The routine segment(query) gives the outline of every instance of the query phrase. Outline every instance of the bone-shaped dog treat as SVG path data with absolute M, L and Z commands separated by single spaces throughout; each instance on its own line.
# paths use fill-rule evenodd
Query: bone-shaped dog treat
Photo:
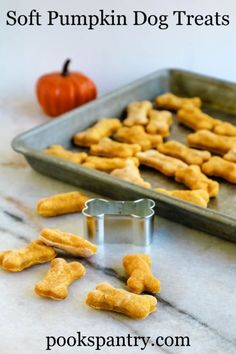
M 159 188 L 158 187 L 155 191 L 186 201 L 200 206 L 203 207 L 207 207 L 207 205 L 209 201 L 209 195 L 207 191 L 201 189 L 197 190 L 190 190 L 192 191 L 186 190 L 173 190 L 171 191 Z
M 236 162 L 236 147 L 232 149 L 227 152 L 223 157 L 224 159 L 232 162 Z
M 177 169 L 182 167 L 183 168 L 187 166 L 184 162 L 175 158 L 164 155 L 155 150 L 146 150 L 148 151 L 136 153 L 138 154 L 135 155 L 139 158 L 140 164 L 142 164 L 151 167 L 159 171 L 165 175 L 168 176 L 174 176 L 175 173 Z
M 76 256 L 89 257 L 95 254 L 97 250 L 97 246 L 79 236 L 69 233 L 65 232 L 55 229 L 42 229 L 39 238 L 47 245 L 55 247 L 63 250 L 67 252 Z
M 124 158 L 117 157 L 111 158 L 102 157 L 94 156 L 88 156 L 83 166 L 106 172 L 110 172 L 116 169 L 124 168 L 130 160 L 133 161 L 136 166 L 139 166 L 139 161 L 136 157 Z
M 58 145 L 54 145 L 42 151 L 44 152 L 44 153 L 58 157 L 63 159 L 68 160 L 72 162 L 80 164 L 81 163 L 86 159 L 87 155 L 85 152 L 79 152 L 81 153 L 75 152 L 74 152 L 64 149 L 62 146 Z
M 134 319 L 143 319 L 147 317 L 152 312 L 156 311 L 157 301 L 155 297 L 150 295 L 139 295 L 131 293 L 125 290 L 112 287 L 109 283 L 104 282 L 97 285 L 95 290 L 88 293 L 86 301 L 87 305 L 95 309 L 102 310 L 107 310 L 116 312 L 124 314 Z
M 151 109 L 153 104 L 149 101 L 139 101 L 137 102 L 133 102 L 128 105 L 127 110 L 127 118 L 122 122 L 126 126 L 141 125 L 145 125 L 148 123 L 148 119 L 147 115 L 150 108 Z
M 192 149 L 184 145 L 177 141 L 168 141 L 168 142 L 160 144 L 157 146 L 158 151 L 162 153 L 179 159 L 189 164 L 201 165 L 203 162 L 208 160 L 211 156 L 211 154 L 207 151 L 201 151 L 194 149 Z
M 65 193 L 59 194 L 44 198 L 39 200 L 37 204 L 37 211 L 41 216 L 48 217 L 59 215 L 76 212 L 81 212 L 83 208 L 85 203 L 89 198 L 85 195 L 79 192 L 75 191 L 71 192 Z
M 212 130 L 216 124 L 218 124 L 220 121 L 214 118 L 203 112 L 198 108 L 190 105 L 186 105 L 178 111 L 177 116 L 176 116 L 179 122 L 194 130 L 202 130 L 200 129 Z
M 162 137 L 159 135 L 150 134 L 146 133 L 144 127 L 139 125 L 135 125 L 131 127 L 122 127 L 118 129 L 115 135 L 115 139 L 122 142 L 130 144 L 139 144 L 141 147 L 143 151 L 152 148 L 156 148 L 158 144 L 162 142 Z
M 148 110 L 149 122 L 146 128 L 147 132 L 151 134 L 159 134 L 163 137 L 168 137 L 170 134 L 170 126 L 171 126 L 173 122 L 172 113 L 164 110 L 162 111 L 155 110 L 153 109 Z
M 90 153 L 94 155 L 96 155 L 108 157 L 117 157 L 126 158 L 131 157 L 141 150 L 141 147 L 137 144 L 129 144 L 121 143 L 114 141 L 109 138 L 102 138 L 99 143 L 95 145 L 91 145 L 90 149 Z
M 136 167 L 133 161 L 129 161 L 126 167 L 120 169 L 116 169 L 114 170 L 110 173 L 112 177 L 113 176 L 119 178 L 132 183 L 136 184 L 145 188 L 150 188 L 151 186 L 149 182 L 144 181 L 140 174 L 138 167 Z
M 115 133 L 117 129 L 121 126 L 121 123 L 119 119 L 113 118 L 107 119 L 109 118 L 106 118 L 99 120 L 95 125 L 82 132 L 78 132 L 74 137 L 74 142 L 76 145 L 88 147 L 93 144 L 97 144 L 102 138 L 111 136 L 111 135 Z
M 132 255 L 127 255 L 123 257 L 123 265 L 129 277 L 127 283 L 128 289 L 132 292 L 139 294 L 143 292 L 156 293 L 160 292 L 160 281 L 152 274 L 151 269 L 151 260 L 150 256 L 143 254 L 130 254 Z
M 232 183 L 236 183 L 236 163 L 231 162 L 217 156 L 214 156 L 210 158 L 210 160 L 204 163 L 201 168 L 204 173 L 209 176 L 215 176 L 220 177 Z
M 83 277 L 85 273 L 85 269 L 83 265 L 79 262 L 75 262 L 67 263 L 64 259 L 60 258 L 55 258 L 51 263 L 50 269 L 48 271 L 43 280 L 42 280 L 36 284 L 35 289 L 36 294 L 43 297 L 47 297 L 51 298 L 55 300 L 61 300 L 65 299 L 68 295 L 68 288 L 70 284 L 74 281 Z
M 215 126 L 213 130 L 213 132 L 220 135 L 236 137 L 236 126 L 230 123 L 221 121 L 222 122 Z
M 176 171 L 175 175 L 175 179 L 176 181 L 184 184 L 189 188 L 192 190 L 197 190 L 201 189 L 207 191 L 210 197 L 214 197 L 218 194 L 219 190 L 219 183 L 208 178 L 201 171 L 200 167 L 196 165 L 190 165 L 185 168 L 181 168 Z
M 201 100 L 199 97 L 187 98 L 178 97 L 171 93 L 166 93 L 162 95 L 156 97 L 156 103 L 158 108 L 174 110 L 178 110 L 182 108 L 183 106 L 187 105 L 191 105 L 197 107 L 201 107 Z
M 0 264 L 1 268 L 7 271 L 16 272 L 22 271 L 23 269 L 28 268 L 36 264 L 48 262 L 54 258 L 55 258 L 56 254 L 55 250 L 51 247 L 46 246 L 43 242 L 37 240 L 31 242 L 25 247 L 21 249 L 4 251 L 0 252 Z
M 224 154 L 226 153 L 233 148 L 236 147 L 236 137 L 231 137 L 218 135 L 211 132 L 207 130 L 200 130 L 195 133 L 191 134 L 189 134 L 187 139 L 188 143 L 190 146 L 202 149 L 206 149 L 212 152 L 218 153 L 220 154 Z

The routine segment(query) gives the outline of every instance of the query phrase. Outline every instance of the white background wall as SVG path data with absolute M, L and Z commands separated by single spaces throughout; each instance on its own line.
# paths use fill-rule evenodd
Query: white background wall
M 230 80 L 236 82 L 235 58 L 236 54 L 235 38 L 236 34 L 236 5 L 235 0 L 213 1 L 215 0 L 171 0 L 167 1 L 147 0 L 88 0 L 84 1 L 76 0 L 43 0 L 39 1 L 31 0 L 1 0 L 0 23 L 0 66 L 1 70 L 0 79 L 0 90 L 12 90 L 18 91 L 27 87 L 33 90 L 36 79 L 42 74 L 49 71 L 60 69 L 62 63 L 67 56 L 72 59 L 72 68 L 80 70 L 92 77 L 97 84 L 100 94 L 105 93 L 157 69 L 168 67 L 176 67 L 183 68 Z M 113 9 L 118 13 L 125 13 L 129 19 L 133 10 L 141 10 L 159 15 L 172 12 L 174 10 L 184 10 L 194 14 L 214 14 L 217 10 L 223 14 L 230 14 L 231 24 L 227 27 L 179 27 L 171 26 L 168 30 L 162 31 L 155 27 L 142 26 L 138 27 L 129 26 L 125 27 L 100 27 L 90 31 L 85 28 L 75 27 L 46 26 L 36 27 L 6 26 L 6 11 L 11 10 L 16 10 L 18 14 L 28 13 L 33 7 L 45 15 L 47 10 L 56 10 L 62 13 L 95 13 L 102 8 L 109 11 Z

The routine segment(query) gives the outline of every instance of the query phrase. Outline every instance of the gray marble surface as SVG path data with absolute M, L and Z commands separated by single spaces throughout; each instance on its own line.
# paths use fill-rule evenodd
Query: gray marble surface
M 87 271 L 86 276 L 71 286 L 69 296 L 65 301 L 57 302 L 37 297 L 34 293 L 34 284 L 44 276 L 48 264 L 33 267 L 18 274 L 8 273 L 0 270 L 0 295 L 1 309 L 0 332 L 0 354 L 37 354 L 46 353 L 46 336 L 76 336 L 76 331 L 88 336 L 150 336 L 150 341 L 145 350 L 136 347 L 122 348 L 103 347 L 100 351 L 86 347 L 63 347 L 53 346 L 52 353 L 134 353 L 141 352 L 148 353 L 236 354 L 236 245 L 204 233 L 190 229 L 156 216 L 154 242 L 151 247 L 145 248 L 123 245 L 108 245 L 100 247 L 97 255 L 88 260 L 81 260 Z M 77 214 L 45 219 L 36 214 L 35 206 L 38 199 L 56 193 L 74 190 L 73 187 L 40 175 L 33 171 L 21 157 L 13 152 L 10 146 L 10 141 L 15 135 L 47 120 L 42 114 L 30 92 L 22 92 L 17 96 L 2 94 L 0 101 L 1 127 L 0 154 L 0 250 L 22 247 L 29 241 L 37 238 L 40 229 L 44 227 L 54 227 L 81 235 L 83 228 L 81 215 Z M 118 287 L 125 288 L 125 276 L 121 261 L 123 255 L 133 252 L 145 252 L 151 255 L 153 262 L 153 271 L 162 281 L 162 290 L 158 297 L 158 310 L 143 321 L 136 321 L 118 314 L 93 310 L 84 304 L 86 294 L 100 282 L 107 281 Z M 158 347 L 152 344 L 157 336 L 189 336 L 191 347 Z

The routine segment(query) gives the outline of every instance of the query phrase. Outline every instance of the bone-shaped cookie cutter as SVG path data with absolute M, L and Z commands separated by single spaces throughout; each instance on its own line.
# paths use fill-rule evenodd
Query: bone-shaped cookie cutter
M 91 241 L 98 244 L 109 243 L 131 243 L 136 245 L 145 246 L 149 245 L 152 241 L 154 220 L 154 212 L 155 202 L 150 199 L 141 199 L 134 201 L 110 201 L 103 199 L 94 198 L 89 200 L 85 203 L 85 207 L 82 212 L 84 216 L 84 233 L 86 238 Z

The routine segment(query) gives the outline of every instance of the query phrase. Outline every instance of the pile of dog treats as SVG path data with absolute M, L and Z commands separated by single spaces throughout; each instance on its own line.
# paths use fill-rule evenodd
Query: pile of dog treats
M 84 258 L 90 257 L 96 254 L 97 250 L 97 246 L 80 236 L 54 229 L 41 229 L 38 240 L 34 240 L 25 247 L 17 250 L 12 250 L 0 251 L 0 267 L 4 270 L 10 272 L 19 272 L 34 265 L 51 261 L 50 266 L 44 278 L 35 285 L 35 293 L 42 297 L 50 298 L 54 300 L 64 300 L 68 295 L 68 288 L 71 283 L 83 277 L 86 271 L 84 266 L 78 261 L 68 262 L 63 257 L 57 257 L 57 250 L 63 251 L 66 254 Z M 97 284 L 96 289 L 88 293 L 86 301 L 87 305 L 95 309 L 108 310 L 122 313 L 134 319 L 143 319 L 156 310 L 157 300 L 154 294 L 160 292 L 160 281 L 152 274 L 151 267 L 151 257 L 145 254 L 131 254 L 123 257 L 123 265 L 128 277 L 127 283 L 128 291 L 123 289 L 115 288 L 106 282 Z M 37 205 L 37 210 L 40 215 L 46 217 L 50 217 L 75 212 L 79 212 L 83 209 L 85 202 L 90 198 L 79 192 L 69 192 L 48 197 L 40 200 Z M 140 295 L 144 292 L 149 293 L 153 295 Z
M 152 188 L 149 182 L 145 181 L 140 174 L 139 165 L 144 165 L 154 169 L 163 174 L 186 186 L 189 190 L 166 190 L 158 187 L 154 190 L 207 208 L 210 197 L 216 197 L 219 191 L 219 183 L 209 177 L 220 177 L 231 183 L 236 183 L 236 125 L 211 117 L 200 109 L 202 103 L 200 97 L 186 98 L 178 97 L 169 92 L 155 98 L 155 105 L 149 101 L 132 102 L 128 105 L 126 118 L 122 121 L 116 118 L 102 118 L 93 126 L 84 131 L 76 133 L 73 138 L 75 145 L 88 148 L 90 152 L 73 152 L 65 149 L 59 145 L 54 145 L 44 150 L 45 153 L 49 154 L 81 164 L 86 167 L 109 173 L 110 175 L 138 185 L 145 188 Z M 164 141 L 170 135 L 173 122 L 173 111 L 178 113 L 176 115 L 178 122 L 196 131 L 187 137 L 188 146 L 174 140 Z

